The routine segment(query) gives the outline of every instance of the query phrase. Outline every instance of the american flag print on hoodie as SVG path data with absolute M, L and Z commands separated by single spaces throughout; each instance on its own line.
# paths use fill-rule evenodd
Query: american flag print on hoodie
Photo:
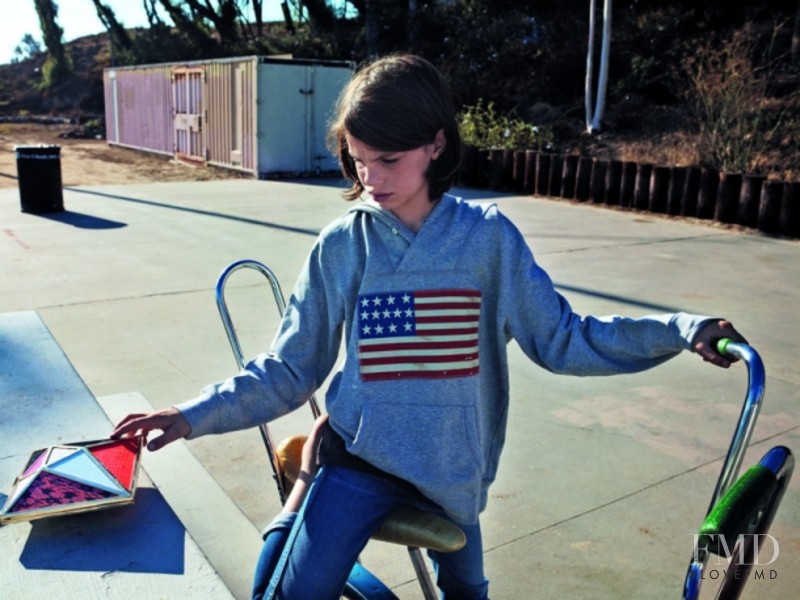
M 364 382 L 405 378 L 441 378 L 470 376 L 479 373 L 479 325 L 481 302 L 481 291 L 466 289 L 440 289 L 418 291 L 406 290 L 365 294 L 358 297 L 358 343 L 360 374 Z

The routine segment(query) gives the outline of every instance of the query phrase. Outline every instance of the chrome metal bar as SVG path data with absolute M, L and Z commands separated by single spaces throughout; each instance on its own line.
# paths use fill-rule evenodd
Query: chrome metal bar
M 748 386 L 741 413 L 706 514 L 711 512 L 719 500 L 735 481 L 752 435 L 761 407 L 765 389 L 765 370 L 760 356 L 750 345 L 740 343 L 728 342 L 724 346 L 724 353 L 744 361 L 748 371 Z M 696 542 L 685 579 L 683 595 L 684 600 L 694 600 L 698 598 L 702 580 L 702 573 L 709 557 L 709 552 L 706 548 L 697 546 Z
M 737 343 L 729 343 L 725 348 L 726 353 L 742 360 L 748 369 L 748 387 L 747 392 L 739 419 L 708 510 L 709 513 L 736 479 L 760 411 L 765 389 L 765 371 L 763 363 L 758 353 L 749 345 Z
M 262 274 L 270 284 L 279 314 L 282 318 L 286 308 L 285 300 L 278 279 L 270 269 L 261 262 L 251 259 L 242 259 L 232 263 L 222 271 L 218 278 L 215 290 L 217 307 L 237 365 L 240 370 L 245 368 L 245 361 L 242 349 L 227 304 L 225 296 L 225 289 L 228 280 L 233 273 L 241 269 L 253 269 Z M 287 495 L 287 491 L 284 487 L 281 466 L 276 454 L 274 445 L 268 425 L 264 423 L 258 427 L 267 453 L 279 494 L 281 502 L 285 502 Z M 313 394 L 308 401 L 315 419 L 320 416 L 320 410 L 316 398 Z
M 683 600 L 698 600 L 702 580 L 702 574 L 705 563 L 707 559 L 707 551 L 704 549 L 697 549 L 696 547 L 695 552 L 701 551 L 704 555 L 691 562 L 688 569 L 684 585 Z
M 216 302 L 230 344 L 239 368 L 244 368 L 245 362 L 241 347 L 227 305 L 225 297 L 225 288 L 227 281 L 232 274 L 239 269 L 248 268 L 256 270 L 264 275 L 271 285 L 280 316 L 285 312 L 285 302 L 283 294 L 277 279 L 271 270 L 262 263 L 251 259 L 242 259 L 231 264 L 222 271 L 218 278 L 215 290 Z
M 407 549 L 413 566 L 422 590 L 425 600 L 437 600 L 438 596 L 436 589 L 432 581 L 425 561 L 420 548 L 409 546 Z

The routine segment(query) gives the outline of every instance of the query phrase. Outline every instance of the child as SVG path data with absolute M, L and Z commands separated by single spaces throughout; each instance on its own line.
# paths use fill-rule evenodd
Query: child
M 319 459 L 322 465 L 300 511 L 279 519 L 293 526 L 277 560 L 271 546 L 260 560 L 253 597 L 336 599 L 353 564 L 375 528 L 392 509 L 409 504 L 431 510 L 458 523 L 468 537 L 466 547 L 453 554 L 430 553 L 444 598 L 487 598 L 488 586 L 483 569 L 479 514 L 486 506 L 488 487 L 494 480 L 503 443 L 509 398 L 506 345 L 513 337 L 533 363 L 555 372 L 577 375 L 617 374 L 650 369 L 688 348 L 722 368 L 730 363 L 712 350 L 712 340 L 723 336 L 743 340 L 729 322 L 681 313 L 639 319 L 578 317 L 535 261 L 520 232 L 494 207 L 471 205 L 447 194 L 459 165 L 460 141 L 456 119 L 440 74 L 425 60 L 408 54 L 382 58 L 361 69 L 341 94 L 330 132 L 345 177 L 352 185 L 344 195 L 348 200 L 369 196 L 322 231 L 302 271 L 270 353 L 257 356 L 236 377 L 204 389 L 199 398 L 151 415 L 132 415 L 119 424 L 113 436 L 163 430 L 148 446 L 153 451 L 176 439 L 229 431 L 271 421 L 297 408 L 322 384 L 337 359 L 342 333 L 346 339 L 347 359 L 329 386 Z

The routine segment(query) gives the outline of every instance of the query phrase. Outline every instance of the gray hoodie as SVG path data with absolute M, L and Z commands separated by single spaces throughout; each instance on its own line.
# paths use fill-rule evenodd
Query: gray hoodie
M 494 206 L 476 205 L 445 195 L 435 206 L 416 235 L 391 214 L 370 203 L 360 203 L 322 231 L 304 267 L 270 352 L 257 355 L 237 376 L 204 389 L 199 397 L 178 406 L 192 427 L 192 437 L 250 427 L 277 418 L 299 407 L 322 384 L 337 360 L 343 331 L 347 356 L 328 389 L 325 403 L 332 427 L 343 437 L 349 451 L 384 471 L 407 480 L 461 523 L 474 523 L 486 505 L 488 488 L 494 479 L 504 441 L 509 400 L 507 344 L 513 338 L 534 363 L 553 372 L 584 376 L 629 373 L 654 367 L 690 347 L 692 339 L 709 318 L 681 313 L 635 319 L 615 316 L 601 318 L 577 316 L 534 259 L 519 230 Z

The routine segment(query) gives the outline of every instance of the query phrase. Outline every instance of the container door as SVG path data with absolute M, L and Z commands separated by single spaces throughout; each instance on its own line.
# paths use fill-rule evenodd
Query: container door
M 174 124 L 174 148 L 177 157 L 181 159 L 201 162 L 205 160 L 205 145 L 203 135 L 202 117 L 203 103 L 203 83 L 204 77 L 202 68 L 182 68 L 178 67 L 173 70 Z
M 311 93 L 306 80 L 308 67 L 286 64 L 267 63 L 259 65 L 258 90 L 258 166 L 259 174 L 299 174 L 308 170 L 307 159 L 307 96 Z
M 326 140 L 328 124 L 333 114 L 338 96 L 352 75 L 352 71 L 344 67 L 315 66 L 313 70 L 313 84 L 314 94 L 310 96 L 312 105 L 310 117 L 310 143 L 309 152 L 312 170 L 320 172 L 338 171 L 338 162 L 335 156 L 329 151 Z

